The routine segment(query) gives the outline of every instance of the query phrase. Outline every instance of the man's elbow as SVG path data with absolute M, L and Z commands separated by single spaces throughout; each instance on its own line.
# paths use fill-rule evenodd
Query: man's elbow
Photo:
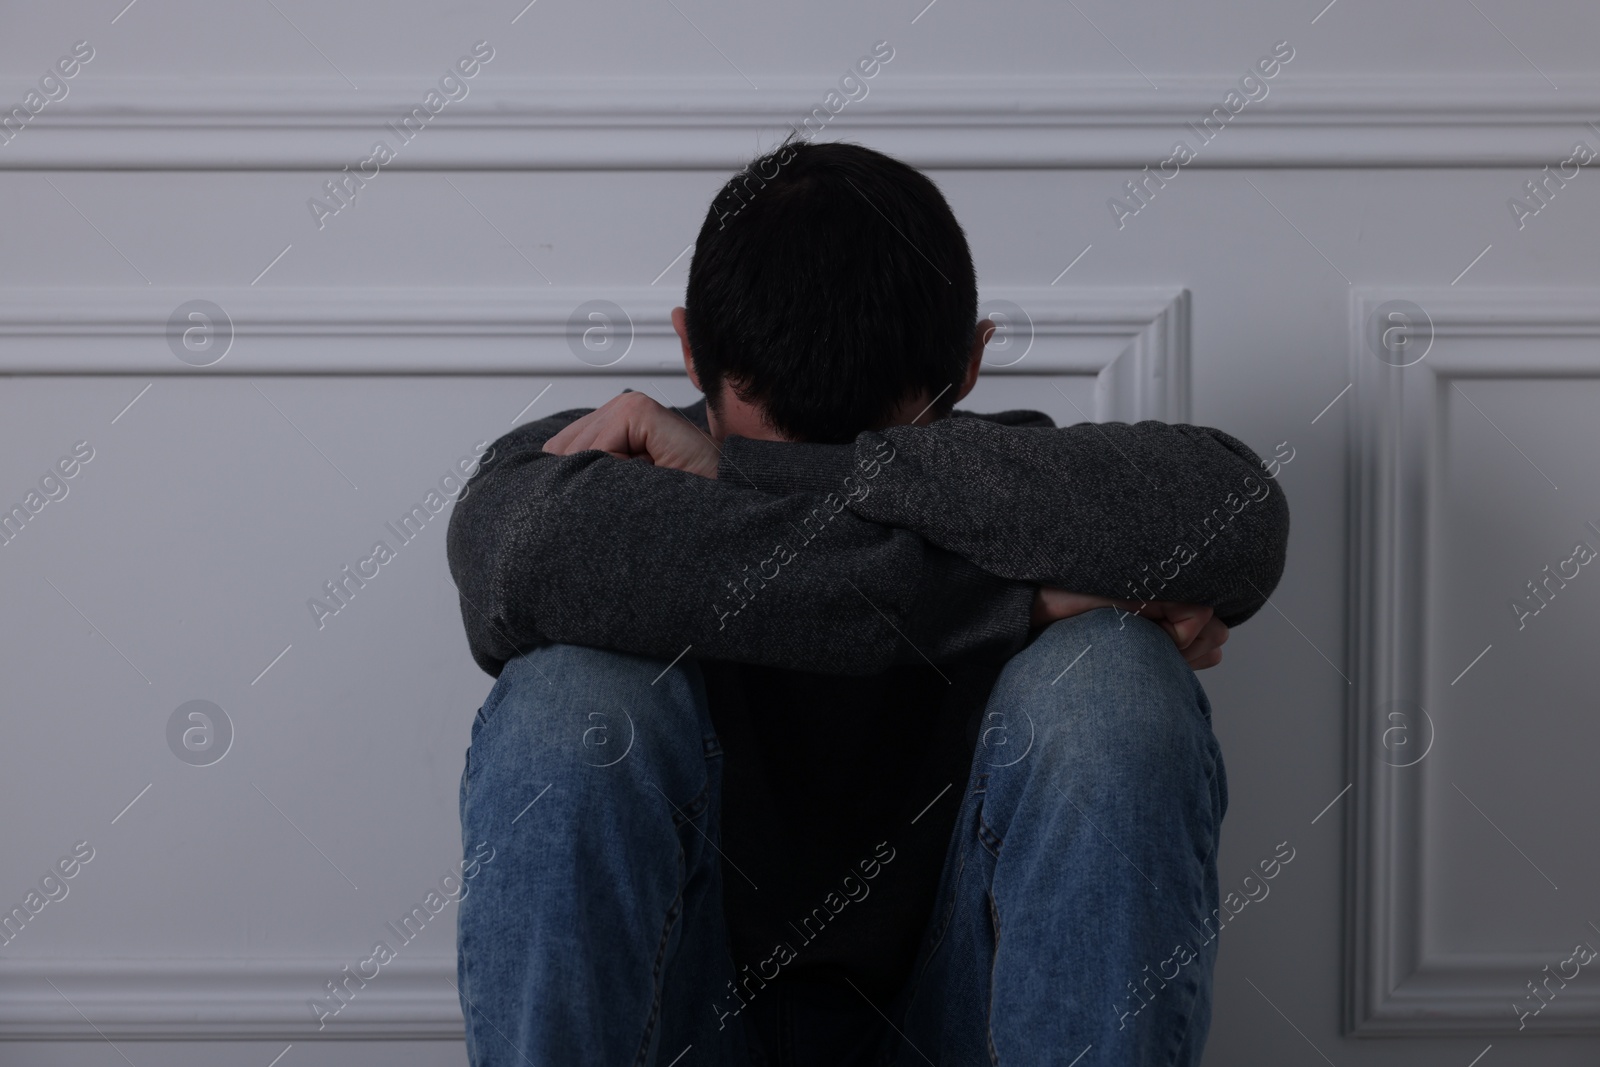
M 1261 507 L 1257 516 L 1260 566 L 1264 584 L 1260 590 L 1264 598 L 1275 589 L 1285 569 L 1290 529 L 1290 512 L 1285 491 L 1277 479 L 1267 478 L 1262 483 L 1272 490 L 1261 502 Z
M 518 557 L 503 534 L 504 528 L 494 523 L 481 497 L 459 500 L 451 517 L 446 536 L 446 556 L 451 576 L 463 604 L 464 615 L 474 616 L 466 621 L 491 628 L 503 627 L 513 567 Z M 523 557 L 523 569 L 528 561 Z
M 1238 516 L 1239 526 L 1234 543 L 1234 555 L 1228 568 L 1234 580 L 1229 583 L 1234 588 L 1227 604 L 1215 605 L 1219 617 L 1230 627 L 1247 620 L 1263 607 L 1276 588 L 1285 570 L 1290 528 L 1290 514 L 1285 491 L 1276 479 L 1262 475 L 1254 479 L 1256 486 L 1251 492 L 1245 510 Z

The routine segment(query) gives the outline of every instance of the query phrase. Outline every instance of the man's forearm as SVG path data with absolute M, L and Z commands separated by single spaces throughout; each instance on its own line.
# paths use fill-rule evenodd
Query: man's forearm
M 847 508 L 849 473 L 834 488 L 774 496 L 728 480 L 717 481 L 589 451 L 559 457 L 540 450 L 543 443 L 583 412 L 569 412 L 515 429 L 494 444 L 495 461 L 471 481 L 452 515 L 447 549 L 474 658 L 491 675 L 517 653 L 550 641 L 606 647 L 671 659 L 691 648 L 695 657 L 850 674 L 876 673 L 896 663 L 980 653 L 1009 654 L 1025 640 L 1033 588 L 1027 583 L 998 578 L 910 531 L 867 520 Z
M 1058 429 L 1020 423 L 1022 413 L 1009 413 L 1007 426 L 992 417 L 955 415 L 926 427 L 899 426 L 860 435 L 852 445 L 796 445 L 731 438 L 724 442 L 722 477 L 743 476 L 772 492 L 808 490 L 858 466 L 887 445 L 897 457 L 848 507 L 863 518 L 909 530 L 997 575 L 1101 596 L 1207 604 L 1230 627 L 1248 618 L 1262 605 L 1283 573 L 1289 515 L 1282 489 L 1264 473 L 1257 456 L 1238 440 L 1211 428 L 1150 422 L 1077 425 Z

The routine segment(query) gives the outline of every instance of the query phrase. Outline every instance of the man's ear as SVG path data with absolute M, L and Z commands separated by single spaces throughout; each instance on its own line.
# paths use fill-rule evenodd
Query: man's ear
M 686 309 L 682 306 L 671 309 L 671 319 L 673 327 L 680 340 L 682 355 L 686 372 L 694 387 L 704 393 L 695 369 L 688 337 L 686 318 Z
M 985 346 L 994 333 L 996 326 L 992 320 L 985 319 L 978 322 L 976 329 L 974 342 L 969 355 L 969 363 L 957 395 L 953 403 L 957 403 L 968 395 L 975 386 L 981 367 Z

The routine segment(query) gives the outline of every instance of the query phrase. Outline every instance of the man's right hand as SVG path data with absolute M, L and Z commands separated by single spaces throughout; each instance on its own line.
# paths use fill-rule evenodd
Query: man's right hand
M 1228 640 L 1229 628 L 1215 617 L 1211 608 L 1203 605 L 1166 602 L 1138 602 L 1076 593 L 1041 585 L 1035 596 L 1031 619 L 1032 626 L 1036 628 L 1098 608 L 1111 607 L 1155 621 L 1169 634 L 1193 670 L 1207 669 L 1220 663 L 1222 656 L 1221 646 Z
M 619 458 L 644 460 L 658 466 L 674 468 L 711 479 L 716 479 L 719 457 L 717 446 L 708 435 L 678 412 L 663 406 L 644 393 L 629 391 L 621 394 L 599 408 L 568 425 L 543 445 L 543 452 L 566 456 L 584 450 L 600 450 Z

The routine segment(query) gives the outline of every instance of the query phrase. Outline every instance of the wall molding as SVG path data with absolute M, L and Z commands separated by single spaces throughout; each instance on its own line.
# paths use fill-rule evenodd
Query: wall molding
M 242 375 L 304 374 L 439 375 L 506 374 L 556 375 L 679 374 L 683 373 L 669 310 L 682 301 L 681 287 L 620 287 L 270 289 L 245 286 L 199 290 L 151 287 L 10 289 L 0 292 L 0 374 Z M 1016 342 L 1032 337 L 1026 354 L 1011 365 L 990 365 L 984 374 L 1095 375 L 1099 419 L 1184 421 L 1189 411 L 1189 294 L 1176 287 L 995 287 L 982 289 L 981 301 L 1007 301 L 1023 311 Z M 212 366 L 195 367 L 178 360 L 167 344 L 168 319 L 179 306 L 199 298 L 223 308 L 232 324 L 233 346 Z M 624 311 L 616 325 L 618 346 L 632 338 L 624 356 L 609 365 L 579 359 L 567 341 L 576 309 L 594 299 L 608 301 Z
M 845 106 L 818 138 L 862 140 L 920 167 L 987 169 L 1046 167 L 1138 168 L 1160 164 L 1180 136 L 1198 150 L 1191 167 L 1541 166 L 1565 159 L 1575 138 L 1597 136 L 1587 124 L 1600 110 L 1600 76 L 1563 73 L 1559 93 L 1535 75 L 1311 76 L 1287 67 L 1260 101 L 1247 106 L 1206 145 L 1187 127 L 1220 106 L 1232 77 L 1161 76 L 1159 90 L 1134 75 L 917 77 L 886 70 L 861 101 Z M 732 77 L 574 78 L 501 77 L 491 71 L 404 147 L 386 170 L 732 169 L 778 141 L 819 103 L 832 86 L 831 76 L 766 78 L 759 91 Z M 86 81 L 74 88 L 70 103 L 52 108 L 0 149 L 0 169 L 336 170 L 364 159 L 386 124 L 411 110 L 430 86 L 415 79 L 365 79 L 360 94 L 333 78 L 184 80 L 112 78 Z
M 321 1031 L 308 1002 L 352 960 L 343 958 L 229 959 L 89 959 L 64 961 L 10 958 L 0 969 L 0 1040 L 197 1039 L 260 1040 L 464 1039 L 464 1028 L 456 988 L 455 958 L 400 958 L 388 963 Z
M 1548 954 L 1506 953 L 1469 956 L 1431 953 L 1423 935 L 1429 904 L 1421 869 L 1430 785 L 1424 764 L 1396 769 L 1377 759 L 1382 728 L 1373 710 L 1397 700 L 1428 706 L 1426 664 L 1429 541 L 1435 505 L 1443 397 L 1452 380 L 1475 378 L 1600 378 L 1600 292 L 1592 289 L 1398 289 L 1353 288 L 1349 305 L 1350 364 L 1355 387 L 1348 415 L 1352 453 L 1349 529 L 1352 551 L 1350 599 L 1354 681 L 1348 710 L 1348 758 L 1355 784 L 1349 816 L 1345 943 L 1345 1030 L 1359 1036 L 1515 1034 L 1518 1021 L 1510 1008 L 1526 981 L 1550 961 Z M 1364 342 L 1365 322 L 1378 306 L 1391 299 L 1409 300 L 1427 311 L 1436 344 L 1420 362 L 1400 369 L 1378 359 Z M 1600 1035 L 1600 988 L 1575 983 L 1538 1016 L 1539 1033 Z M 1440 348 L 1438 339 L 1506 338 L 1516 345 Z M 1584 338 L 1584 347 L 1538 343 L 1558 338 Z

